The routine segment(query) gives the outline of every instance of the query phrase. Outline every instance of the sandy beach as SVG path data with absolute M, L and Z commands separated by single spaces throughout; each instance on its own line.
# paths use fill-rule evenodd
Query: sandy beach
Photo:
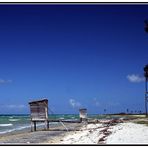
M 87 124 L 86 123 L 82 123 L 66 124 L 68 131 L 63 127 L 53 128 L 47 131 L 43 130 L 39 130 L 35 132 L 26 131 L 21 133 L 17 133 L 4 135 L 0 137 L 0 144 L 27 144 L 25 145 L 32 144 L 61 144 L 59 145 L 66 144 L 92 144 L 96 145 L 96 144 L 100 145 L 105 144 L 147 144 L 148 142 L 148 126 L 144 124 L 140 124 L 136 123 L 139 121 L 143 121 L 143 119 L 125 120 L 116 120 L 111 119 L 109 120 L 99 120 L 99 121 Z M 144 119 L 147 123 L 148 120 Z
M 108 121 L 102 121 L 101 123 L 84 125 L 83 126 L 80 131 L 73 132 L 73 133 L 64 137 L 59 144 L 148 144 L 148 126 L 144 124 L 139 124 L 136 122 L 146 121 L 147 123 L 148 119 L 136 119 L 134 120 L 127 121 L 119 120 L 115 120 L 117 121 L 112 120 Z
M 110 130 L 112 133 L 113 134 L 109 135 L 105 143 L 108 144 L 148 144 L 148 126 L 144 125 L 137 124 L 133 123 L 122 123 L 118 125 L 117 125 L 110 129 Z

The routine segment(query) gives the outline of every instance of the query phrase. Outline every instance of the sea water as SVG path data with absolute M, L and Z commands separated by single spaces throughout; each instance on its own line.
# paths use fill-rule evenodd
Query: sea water
M 30 126 L 30 120 L 29 115 L 0 115 L 0 134 L 4 134 L 10 132 L 16 131 L 17 130 L 21 130 L 27 128 L 31 127 Z
M 3 134 L 12 132 L 19 131 L 27 129 L 30 129 L 31 128 L 30 115 L 0 115 L 0 134 Z M 54 115 L 49 115 L 49 119 L 52 118 L 50 119 L 55 119 L 72 120 L 77 120 L 79 116 L 78 115 L 66 114 L 67 115 L 63 114 L 56 114 Z M 55 126 L 59 124 L 58 122 L 52 122 L 54 123 L 50 123 L 49 122 L 50 126 Z M 44 126 L 44 124 L 42 121 L 41 123 L 37 123 L 37 126 Z
M 28 129 L 29 131 L 31 127 L 30 120 L 30 115 L 0 115 L 0 135 L 3 134 L 19 131 Z M 51 114 L 53 115 L 49 115 L 49 119 L 53 119 L 70 120 L 77 120 L 79 119 L 79 115 L 77 114 Z M 87 117 L 91 118 L 100 119 L 105 118 L 105 116 L 95 115 L 90 115 Z M 51 122 L 53 123 L 49 123 L 50 128 L 52 126 L 56 126 L 61 123 L 55 122 Z M 44 126 L 44 125 L 43 121 L 42 123 L 38 123 L 37 126 Z

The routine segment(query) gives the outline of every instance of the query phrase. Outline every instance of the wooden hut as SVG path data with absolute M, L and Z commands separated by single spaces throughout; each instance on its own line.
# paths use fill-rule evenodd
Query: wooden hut
M 30 109 L 31 125 L 31 131 L 33 131 L 33 128 L 32 128 L 34 124 L 34 131 L 36 131 L 36 123 L 39 122 L 45 122 L 45 128 L 47 129 L 49 128 L 48 113 L 48 100 L 46 99 L 41 99 L 43 100 L 38 100 L 30 102 L 29 101 Z
M 87 121 L 87 109 L 85 108 L 81 108 L 83 109 L 79 109 L 79 113 L 80 121 L 82 121 L 80 122 Z

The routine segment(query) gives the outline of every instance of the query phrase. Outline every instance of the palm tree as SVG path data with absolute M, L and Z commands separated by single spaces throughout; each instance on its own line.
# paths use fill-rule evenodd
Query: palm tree
M 129 110 L 130 109 L 125 110 L 127 111 L 127 115 L 129 111 Z
M 139 113 L 140 114 L 143 112 L 140 110 Z
M 106 109 L 104 109 L 104 115 L 106 113 Z

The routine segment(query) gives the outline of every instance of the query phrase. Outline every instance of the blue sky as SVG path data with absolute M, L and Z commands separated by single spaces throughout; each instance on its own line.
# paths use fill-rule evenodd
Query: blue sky
M 127 108 L 131 111 L 144 111 L 144 86 L 143 69 L 144 65 L 148 64 L 148 34 L 144 32 L 144 20 L 148 18 L 148 5 L 104 5 L 100 4 L 96 5 L 24 5 L 1 5 L 0 6 L 0 81 L 0 114 L 15 113 L 29 113 L 29 109 L 28 102 L 34 100 L 42 98 L 48 98 L 50 107 L 54 113 L 78 113 L 78 109 L 82 107 L 86 107 L 89 113 L 95 113 L 99 114 L 104 112 L 105 108 L 107 113 L 125 112 Z

